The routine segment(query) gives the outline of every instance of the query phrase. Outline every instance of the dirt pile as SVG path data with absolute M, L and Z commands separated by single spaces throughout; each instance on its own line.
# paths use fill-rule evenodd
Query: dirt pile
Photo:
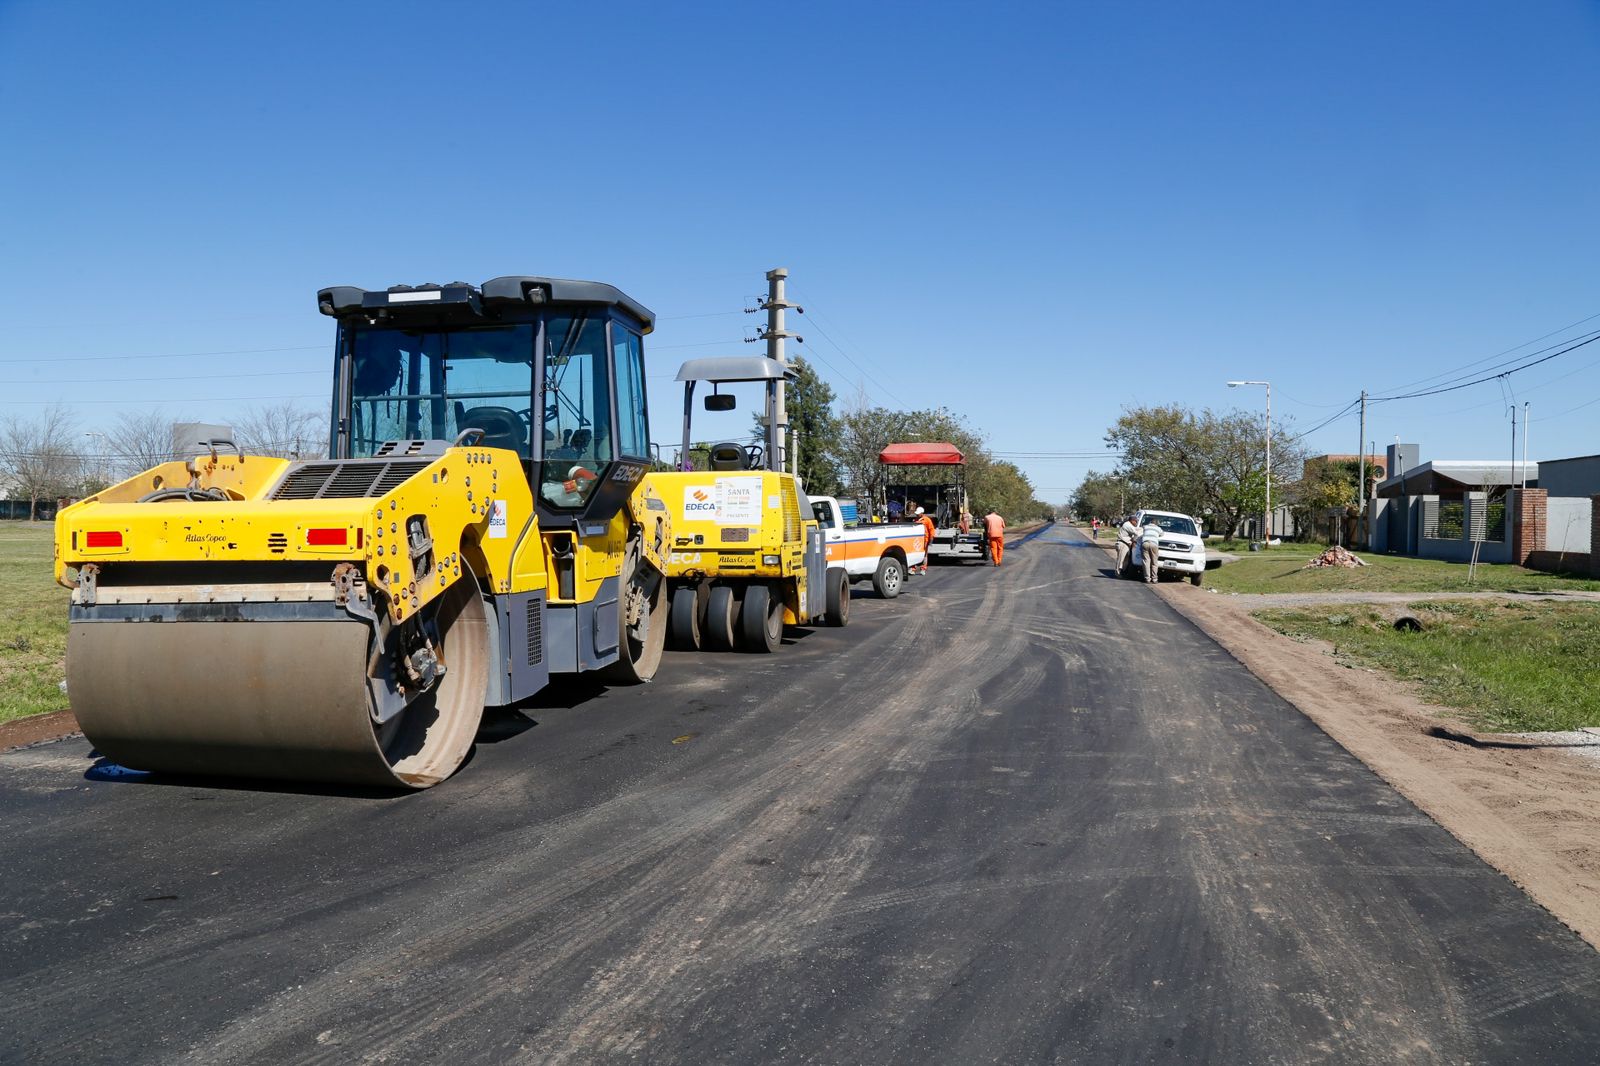
M 1342 546 L 1335 545 L 1329 548 L 1306 564 L 1305 569 L 1333 567 L 1352 568 L 1366 566 L 1365 562 Z

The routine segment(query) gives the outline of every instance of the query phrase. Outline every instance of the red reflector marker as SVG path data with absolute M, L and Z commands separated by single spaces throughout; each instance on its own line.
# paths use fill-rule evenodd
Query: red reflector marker
M 348 530 L 344 528 L 312 528 L 307 530 L 307 545 L 312 546 L 345 546 L 348 542 Z
M 119 548 L 123 546 L 123 537 L 121 531 L 87 531 L 85 542 L 87 548 Z

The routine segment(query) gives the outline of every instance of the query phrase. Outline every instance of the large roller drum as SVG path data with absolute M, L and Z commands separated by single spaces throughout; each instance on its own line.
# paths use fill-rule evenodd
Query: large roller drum
M 229 604 L 109 604 L 75 610 L 68 637 L 68 691 L 75 714 L 87 737 L 105 757 L 130 768 L 174 773 L 306 780 L 359 785 L 423 788 L 448 778 L 470 751 L 483 711 L 487 673 L 487 619 L 475 581 L 468 576 L 440 598 L 435 623 L 444 676 L 384 724 L 374 722 L 368 674 L 373 628 L 326 602 L 273 602 L 264 590 Z

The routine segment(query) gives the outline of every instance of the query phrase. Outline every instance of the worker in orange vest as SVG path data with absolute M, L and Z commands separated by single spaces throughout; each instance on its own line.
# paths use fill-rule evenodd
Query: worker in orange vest
M 1003 518 L 991 509 L 983 519 L 983 523 L 989 549 L 989 553 L 994 566 L 1000 566 L 1004 547 L 1004 536 L 1005 524 Z
M 924 561 L 918 573 L 927 574 L 927 567 L 931 557 L 931 547 L 935 534 L 936 526 L 934 521 L 920 506 L 916 508 L 917 521 L 921 524 L 924 530 Z

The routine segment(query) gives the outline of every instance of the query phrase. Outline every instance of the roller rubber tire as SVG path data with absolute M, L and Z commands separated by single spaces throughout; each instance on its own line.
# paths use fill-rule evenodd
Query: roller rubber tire
M 880 561 L 872 578 L 873 588 L 882 599 L 892 599 L 897 597 L 903 589 L 905 577 L 905 568 L 895 556 L 884 556 Z
M 738 626 L 738 640 L 741 651 L 766 654 L 776 651 L 781 645 L 784 606 L 781 597 L 775 596 L 768 585 L 753 584 L 745 588 L 740 600 Z
M 827 569 L 825 579 L 825 621 L 829 626 L 842 627 L 847 625 L 851 598 L 850 584 L 847 572 L 842 568 L 836 567 Z
M 702 609 L 701 598 L 697 586 L 681 586 L 673 590 L 670 603 L 669 636 L 672 646 L 677 650 L 694 651 L 702 650 L 703 642 L 701 623 Z
M 702 638 L 706 649 L 716 651 L 729 651 L 734 649 L 736 607 L 733 587 L 725 585 L 715 585 L 710 590 L 707 602 L 706 615 L 702 627 Z

